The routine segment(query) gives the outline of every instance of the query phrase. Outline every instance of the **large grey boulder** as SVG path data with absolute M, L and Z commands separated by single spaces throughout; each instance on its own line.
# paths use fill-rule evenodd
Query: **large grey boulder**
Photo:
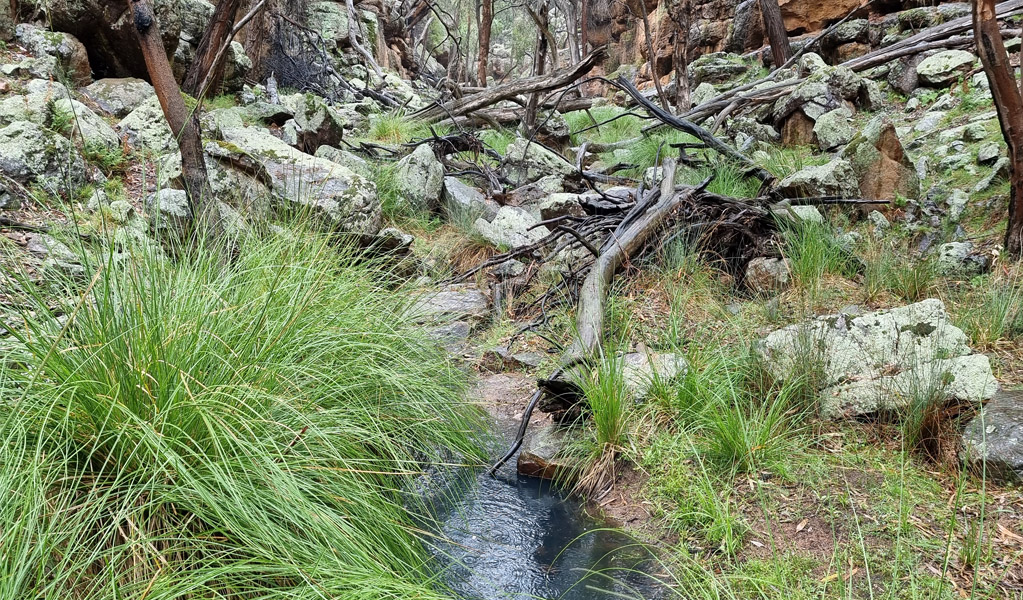
M 96 81 L 80 90 L 85 98 L 94 103 L 99 110 L 109 115 L 121 118 L 125 117 L 147 100 L 155 96 L 155 90 L 149 83 L 141 79 L 133 78 L 107 78 Z
M 971 353 L 966 335 L 953 325 L 940 300 L 929 299 L 922 302 L 854 317 L 842 314 L 825 316 L 775 331 L 759 342 L 757 350 L 766 368 L 781 382 L 800 377 L 811 377 L 819 386 L 819 406 L 822 417 L 835 419 L 902 411 L 919 397 L 933 398 L 937 393 L 966 402 L 979 402 L 992 398 L 998 387 L 986 355 Z
M 93 71 L 100 77 L 147 77 L 147 70 L 137 39 L 133 16 L 129 3 L 118 0 L 79 0 L 59 2 L 52 0 L 25 0 L 20 2 L 23 12 L 47 15 L 49 31 L 69 33 L 76 37 L 87 49 L 89 61 Z M 179 0 L 153 0 L 152 5 L 167 56 L 173 56 L 178 43 L 182 17 L 187 12 L 179 8 Z
M 685 374 L 688 369 L 688 363 L 682 355 L 673 353 L 656 353 L 640 347 L 639 351 L 626 354 L 622 357 L 622 377 L 626 390 L 633 398 L 638 400 L 646 397 L 655 383 L 669 384 L 675 379 Z
M 79 86 L 88 84 L 91 80 L 91 68 L 85 46 L 71 34 L 54 31 L 49 31 L 35 25 L 26 23 L 16 25 L 16 40 L 38 58 L 46 56 L 52 57 L 56 62 L 62 74 L 68 77 L 74 84 Z
M 782 133 L 783 141 L 787 144 L 803 144 L 808 142 L 808 135 L 800 132 L 814 123 L 826 113 L 844 107 L 852 106 L 866 109 L 875 108 L 883 102 L 877 84 L 865 79 L 846 67 L 815 66 L 813 72 L 793 89 L 791 93 L 784 96 L 775 103 L 773 110 L 775 124 Z M 820 58 L 808 53 L 803 58 L 805 62 L 810 57 Z
M 175 150 L 177 146 L 170 128 L 167 123 L 157 97 L 153 95 L 135 108 L 117 124 L 117 129 L 126 136 L 129 143 L 138 149 L 156 153 Z
M 805 167 L 783 179 L 777 187 L 782 196 L 790 198 L 826 196 L 835 196 L 853 198 L 859 196 L 859 186 L 851 164 L 842 158 L 837 158 L 824 165 Z
M 421 144 L 412 153 L 399 161 L 396 166 L 396 182 L 398 191 L 404 200 L 419 210 L 432 210 L 438 207 L 444 183 L 444 170 L 443 165 L 437 158 L 429 144 Z
M 373 174 L 373 168 L 369 162 L 349 151 L 332 146 L 326 145 L 321 145 L 316 151 L 314 155 L 321 158 L 325 158 L 343 166 L 364 177 L 368 178 L 372 178 Z
M 281 98 L 282 105 L 294 115 L 297 138 L 296 148 L 313 155 L 321 145 L 339 146 L 346 130 L 351 131 L 362 127 L 366 122 L 365 118 L 352 109 L 341 106 L 332 106 L 322 98 L 311 93 L 287 95 Z
M 962 459 L 976 473 L 1005 480 L 1023 481 L 1023 391 L 1000 391 L 984 406 L 980 413 L 966 425 L 963 435 Z
M 74 189 L 84 184 L 85 170 L 84 162 L 67 139 L 28 121 L 16 121 L 0 129 L 0 173 L 22 184 L 37 183 L 52 191 L 65 190 L 69 186 Z
M 974 252 L 974 246 L 972 242 L 966 241 L 964 242 L 951 242 L 943 244 L 937 248 L 937 271 L 942 275 L 954 277 L 970 277 L 981 274 L 987 271 L 990 265 L 989 257 Z
M 170 189 L 160 189 L 146 198 L 145 209 L 150 222 L 151 229 L 161 238 L 179 242 L 182 241 L 192 222 L 192 215 L 187 194 L 184 190 Z
M 933 87 L 947 87 L 962 75 L 971 70 L 978 58 L 972 53 L 964 50 L 945 50 L 930 56 L 921 61 L 915 68 L 921 83 Z
M 63 85 L 33 80 L 27 86 L 30 92 L 26 95 L 16 95 L 0 100 L 0 125 L 6 125 L 16 121 L 27 121 L 58 132 L 95 150 L 102 148 L 113 150 L 119 147 L 120 143 L 119 137 L 112 127 L 83 103 L 69 98 L 70 94 Z
M 738 55 L 718 52 L 704 55 L 689 63 L 689 77 L 692 84 L 698 86 L 704 83 L 719 84 L 740 77 L 748 72 L 751 67 Z
M 247 165 L 246 168 L 263 174 L 262 180 L 269 182 L 272 195 L 278 209 L 308 214 L 314 223 L 325 230 L 369 234 L 379 232 L 382 216 L 375 186 L 371 181 L 332 161 L 303 153 L 288 145 L 265 130 L 253 128 L 240 128 L 224 131 L 222 143 L 207 144 L 207 152 L 218 150 L 222 153 L 215 158 L 230 167 L 232 173 L 239 171 L 234 165 Z
M 517 249 L 534 243 L 546 236 L 549 232 L 545 226 L 533 227 L 540 221 L 535 215 L 523 208 L 510 206 L 503 206 L 498 211 L 492 222 L 481 218 L 476 220 L 474 227 L 483 238 L 498 248 Z
M 75 100 L 61 99 L 54 102 L 54 110 L 61 111 L 73 117 L 70 122 L 70 129 L 68 133 L 72 140 L 80 139 L 86 147 L 95 150 L 101 148 L 110 151 L 117 150 L 120 146 L 120 138 L 109 124 L 83 104 Z
M 851 124 L 852 113 L 845 107 L 841 107 L 823 114 L 816 120 L 813 130 L 818 145 L 822 150 L 829 151 L 846 144 L 854 137 L 855 132 Z
M 534 141 L 530 141 L 523 138 L 518 138 L 507 147 L 504 168 L 506 174 L 512 181 L 520 183 L 532 182 L 549 175 L 557 175 L 566 176 L 574 173 L 575 169 L 573 165 L 563 158 Z
M 482 192 L 454 177 L 443 177 L 442 208 L 451 219 L 468 219 L 474 221 L 479 218 L 491 221 L 496 217 L 499 206 L 496 202 L 487 198 Z

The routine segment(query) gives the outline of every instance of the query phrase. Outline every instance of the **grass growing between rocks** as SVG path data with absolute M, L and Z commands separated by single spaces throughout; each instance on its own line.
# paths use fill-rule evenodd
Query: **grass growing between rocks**
M 234 265 L 222 268 L 214 253 L 197 253 L 175 264 L 148 255 L 91 265 L 87 282 L 66 282 L 56 303 L 26 287 L 27 303 L 15 322 L 4 323 L 18 339 L 0 368 L 0 519 L 4 524 L 0 596 L 48 598 L 315 597 L 362 598 L 441 598 L 431 585 L 424 552 L 402 502 L 402 485 L 442 450 L 472 461 L 482 458 L 473 440 L 476 415 L 461 399 L 462 377 L 426 342 L 407 315 L 408 297 L 311 234 L 284 233 L 247 241 Z

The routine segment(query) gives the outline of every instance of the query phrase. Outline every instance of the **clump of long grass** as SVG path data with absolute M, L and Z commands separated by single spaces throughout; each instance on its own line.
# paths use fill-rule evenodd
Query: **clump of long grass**
M 442 450 L 479 458 L 473 435 L 475 416 L 461 400 L 461 376 L 417 332 L 405 309 L 409 303 L 320 237 L 284 233 L 246 239 L 235 263 L 224 267 L 217 252 L 192 252 L 175 263 L 143 254 L 95 265 L 87 285 L 66 282 L 62 301 L 32 293 L 17 323 L 6 323 L 16 337 L 17 355 L 0 384 L 0 519 L 4 525 L 0 596 L 49 598 L 316 597 L 359 598 L 440 597 L 431 587 L 425 556 L 401 498 L 402 483 Z
M 1013 280 L 1001 279 L 988 283 L 989 286 L 976 301 L 970 302 L 969 307 L 958 320 L 957 324 L 967 333 L 974 344 L 981 346 L 989 346 L 1001 340 L 1012 340 L 1023 338 L 1023 286 Z
M 809 221 L 803 221 L 799 223 L 783 223 L 783 237 L 785 244 L 785 254 L 788 259 L 796 283 L 806 291 L 816 291 L 825 275 L 851 276 L 855 274 L 857 266 L 854 258 L 837 240 L 832 228 L 828 225 Z

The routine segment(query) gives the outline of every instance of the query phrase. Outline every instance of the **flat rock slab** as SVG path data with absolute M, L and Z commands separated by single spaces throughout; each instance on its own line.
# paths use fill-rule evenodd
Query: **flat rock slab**
M 893 309 L 873 312 L 854 317 L 842 314 L 825 316 L 775 331 L 759 342 L 757 351 L 765 366 L 781 382 L 807 376 L 817 377 L 820 384 L 820 413 L 826 418 L 847 418 L 902 410 L 922 394 L 930 396 L 938 392 L 961 401 L 980 402 L 991 398 L 998 389 L 987 355 L 971 353 L 965 334 L 952 324 L 940 300 L 930 299 Z
M 468 321 L 481 320 L 487 316 L 490 310 L 488 298 L 481 292 L 473 286 L 451 286 L 443 290 L 424 293 L 410 309 L 415 318 L 421 322 L 433 321 L 437 322 L 466 320 Z
M 977 473 L 985 473 L 989 476 L 1008 481 L 1023 481 L 1023 390 L 1000 392 L 985 405 L 980 414 L 969 423 L 964 430 L 962 460 Z
M 571 431 L 552 423 L 539 428 L 524 443 L 517 461 L 517 470 L 520 475 L 545 479 L 561 479 L 570 475 L 575 466 L 573 462 L 567 460 L 560 455 L 564 449 Z

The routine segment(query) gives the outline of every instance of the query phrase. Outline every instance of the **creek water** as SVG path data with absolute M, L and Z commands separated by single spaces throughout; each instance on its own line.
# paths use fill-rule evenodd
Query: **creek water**
M 445 473 L 443 488 L 433 495 L 431 528 L 435 536 L 429 542 L 436 566 L 444 583 L 458 598 L 476 600 L 537 598 L 573 600 L 615 598 L 653 599 L 661 597 L 665 589 L 651 573 L 656 572 L 656 563 L 649 552 L 629 537 L 588 516 L 580 502 L 564 497 L 546 481 L 517 475 L 514 457 L 492 478 L 484 470 L 466 469 Z

